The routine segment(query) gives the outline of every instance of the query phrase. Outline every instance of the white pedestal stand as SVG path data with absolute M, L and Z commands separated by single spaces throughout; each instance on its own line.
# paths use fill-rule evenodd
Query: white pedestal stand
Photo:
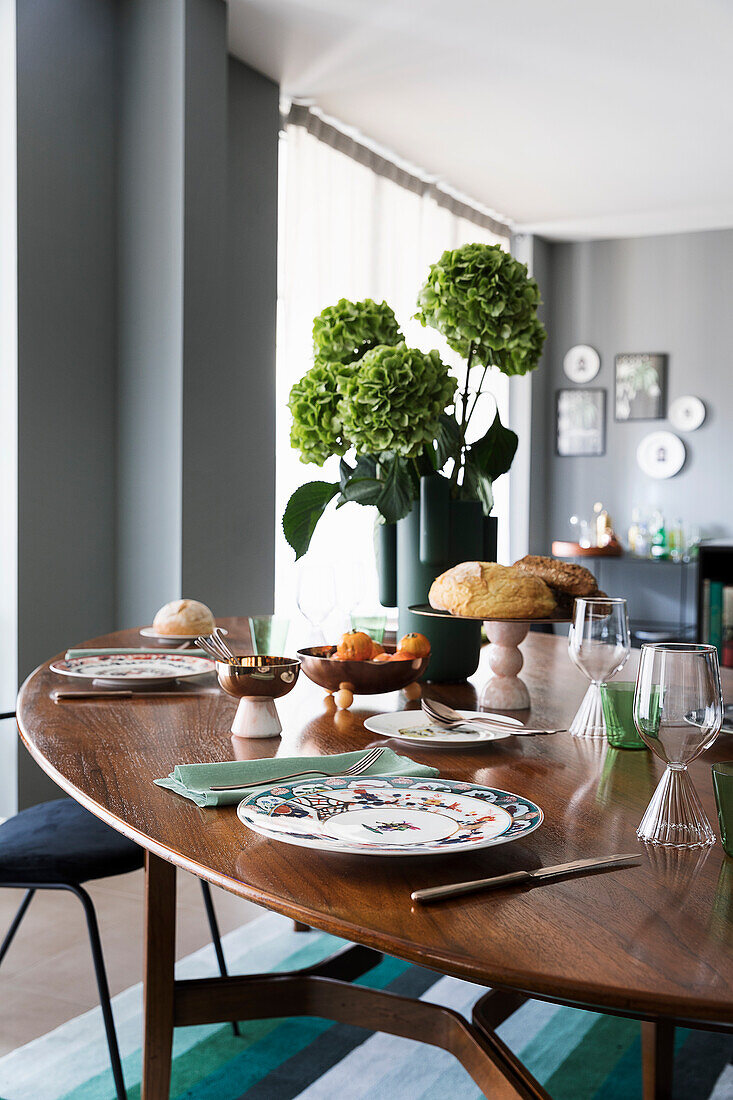
M 530 622 L 502 622 L 486 621 L 485 626 L 487 635 L 491 644 L 489 651 L 489 663 L 493 676 L 488 680 L 481 693 L 480 702 L 481 707 L 500 710 L 517 710 L 530 708 L 530 697 L 526 684 L 517 676 L 524 664 L 524 658 L 518 647 L 528 634 Z

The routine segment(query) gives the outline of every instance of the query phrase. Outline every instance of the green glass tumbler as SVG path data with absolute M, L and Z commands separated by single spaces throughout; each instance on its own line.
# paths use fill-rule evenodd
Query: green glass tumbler
M 722 844 L 727 855 L 733 857 L 733 762 L 720 762 L 712 765 L 712 772 Z
M 285 647 L 290 625 L 290 619 L 269 615 L 260 616 L 252 616 L 248 618 L 252 646 L 254 655 L 286 656 Z
M 382 643 L 387 621 L 386 616 L 374 615 L 358 615 L 352 614 L 350 618 L 351 624 L 351 629 L 355 631 L 361 631 L 367 634 L 376 642 L 380 644 Z
M 636 684 L 632 681 L 611 681 L 601 684 L 601 698 L 608 743 L 613 747 L 621 749 L 646 749 L 647 746 L 638 734 L 633 717 L 633 703 Z

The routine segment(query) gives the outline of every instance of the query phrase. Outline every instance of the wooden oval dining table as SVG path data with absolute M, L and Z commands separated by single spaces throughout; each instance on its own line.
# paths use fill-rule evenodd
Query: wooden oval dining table
M 420 706 L 399 694 L 357 697 L 350 711 L 340 711 L 302 673 L 292 693 L 277 703 L 283 727 L 281 739 L 231 740 L 229 728 L 237 702 L 220 691 L 213 676 L 180 688 L 182 696 L 54 702 L 58 688 L 77 687 L 50 671 L 48 662 L 33 672 L 21 689 L 17 710 L 21 735 L 32 756 L 61 788 L 107 823 L 146 848 L 143 1098 L 161 1100 L 169 1095 L 172 1034 L 175 1025 L 298 1015 L 318 1016 L 433 1043 L 456 1054 L 488 1098 L 506 1100 L 549 1095 L 495 1033 L 497 1025 L 530 997 L 641 1020 L 644 1100 L 670 1098 L 675 1025 L 727 1031 L 733 1024 L 733 860 L 725 857 L 720 841 L 708 849 L 682 852 L 640 845 L 634 832 L 662 771 L 662 764 L 647 751 L 620 751 L 561 732 L 551 736 L 512 737 L 458 750 L 392 742 L 366 731 L 363 720 L 371 714 Z M 515 842 L 472 852 L 417 858 L 363 858 L 296 847 L 259 836 L 240 823 L 234 806 L 204 808 L 152 783 L 179 763 L 335 753 L 369 747 L 377 742 L 439 769 L 440 776 L 512 791 L 537 803 L 546 814 L 539 830 Z M 175 921 L 175 865 L 297 922 L 341 936 L 353 945 L 316 967 L 290 974 L 174 981 Z M 534 726 L 567 727 L 588 684 L 568 660 L 566 639 L 533 632 L 523 646 L 533 710 L 517 715 Z M 376 964 L 382 952 L 489 988 L 470 1021 L 443 1007 L 352 984 L 354 979 Z M 625 852 L 640 852 L 640 864 L 421 905 L 410 898 L 417 888 Z M 716 822 L 710 764 L 733 756 L 733 737 L 724 733 L 690 769 L 707 814 Z M 457 707 L 475 709 L 488 670 L 484 660 L 472 682 L 423 686 L 424 693 Z M 222 619 L 236 652 L 251 652 L 246 619 Z M 130 629 L 83 643 L 85 647 L 140 646 L 139 632 Z M 633 653 L 620 678 L 634 678 L 638 653 Z M 733 695 L 733 673 L 723 669 L 724 694 Z

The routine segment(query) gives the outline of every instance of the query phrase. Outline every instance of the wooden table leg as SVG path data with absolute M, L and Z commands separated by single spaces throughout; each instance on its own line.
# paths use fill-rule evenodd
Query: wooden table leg
M 174 1009 L 174 979 L 176 903 L 176 871 L 174 865 L 146 851 L 145 927 L 144 932 L 144 1020 L 141 1093 L 142 1100 L 168 1100 L 170 1088 Z
M 642 1022 L 642 1061 L 643 1095 L 644 1100 L 671 1100 L 672 1094 L 675 1024 L 665 1021 Z

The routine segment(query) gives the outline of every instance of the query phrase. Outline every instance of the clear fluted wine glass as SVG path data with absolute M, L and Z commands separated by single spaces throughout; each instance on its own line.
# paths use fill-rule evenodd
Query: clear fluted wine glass
M 703 848 L 715 842 L 715 835 L 687 771 L 688 765 L 715 741 L 722 726 L 723 706 L 717 650 L 715 646 L 679 643 L 643 644 L 634 699 L 634 721 L 641 737 L 649 747 L 667 766 L 637 830 L 639 839 L 657 846 L 684 849 Z
M 336 606 L 336 591 L 333 567 L 329 562 L 306 558 L 300 564 L 297 577 L 296 600 L 298 609 L 310 625 L 310 646 L 323 645 L 326 641 L 323 629 L 324 624 Z
M 569 728 L 573 736 L 593 740 L 606 740 L 606 731 L 600 689 L 601 683 L 608 681 L 622 669 L 628 658 L 630 650 L 630 638 L 626 600 L 621 598 L 605 597 L 576 598 L 568 640 L 570 660 L 592 681 Z

